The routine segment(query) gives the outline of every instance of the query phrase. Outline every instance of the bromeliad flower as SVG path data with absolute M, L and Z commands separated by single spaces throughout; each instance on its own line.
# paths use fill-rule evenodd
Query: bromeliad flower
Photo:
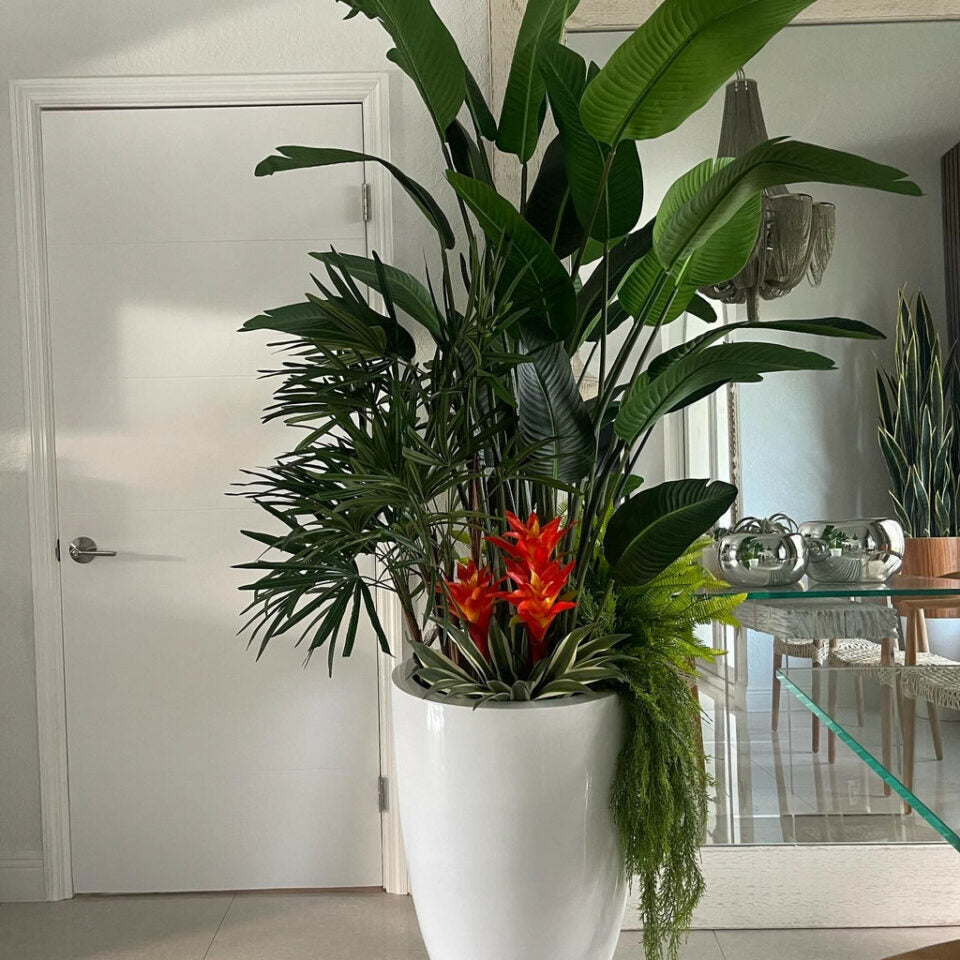
M 536 569 L 528 565 L 508 564 L 507 573 L 516 586 L 515 590 L 503 595 L 516 609 L 516 619 L 524 623 L 530 636 L 531 659 L 534 664 L 546 655 L 548 648 L 545 636 L 557 615 L 576 606 L 572 601 L 559 599 L 566 586 L 574 565 L 573 561 L 562 568 L 556 561 L 550 561 Z
M 487 541 L 497 546 L 515 562 L 525 563 L 532 569 L 540 568 L 550 562 L 553 553 L 568 528 L 560 529 L 561 518 L 557 517 L 541 527 L 540 521 L 536 512 L 532 512 L 524 524 L 513 512 L 507 511 L 505 515 L 510 528 L 502 537 L 487 537 Z
M 504 596 L 497 589 L 502 581 L 493 582 L 492 573 L 488 567 L 478 568 L 473 559 L 457 564 L 457 581 L 443 580 L 455 611 L 459 619 L 466 624 L 474 643 L 485 657 L 489 656 L 488 639 L 489 627 L 495 602 Z

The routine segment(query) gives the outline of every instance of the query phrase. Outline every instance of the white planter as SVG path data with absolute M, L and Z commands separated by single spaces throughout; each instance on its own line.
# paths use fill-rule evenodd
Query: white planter
M 399 804 L 412 892 L 420 927 L 431 960 L 611 960 L 616 949 L 626 896 L 620 848 L 610 809 L 610 790 L 623 737 L 622 711 L 616 695 L 537 702 L 494 704 L 475 709 L 469 704 L 428 701 L 400 667 L 394 673 L 393 710 Z

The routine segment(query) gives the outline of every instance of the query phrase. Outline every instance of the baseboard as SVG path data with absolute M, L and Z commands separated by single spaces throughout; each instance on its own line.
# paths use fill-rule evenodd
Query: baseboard
M 41 901 L 45 900 L 45 892 L 42 853 L 31 851 L 14 854 L 0 854 L 0 902 Z
M 957 851 L 945 844 L 842 845 L 709 847 L 703 849 L 703 868 L 708 888 L 691 924 L 694 929 L 729 929 L 933 926 L 960 924 L 960 873 L 957 869 Z M 636 896 L 631 895 L 624 918 L 624 930 L 639 927 Z

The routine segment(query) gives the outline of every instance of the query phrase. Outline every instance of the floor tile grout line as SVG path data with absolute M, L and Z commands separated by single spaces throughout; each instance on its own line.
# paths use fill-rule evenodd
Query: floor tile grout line
M 726 954 L 725 954 L 716 929 L 711 931 L 714 938 L 717 948 L 719 954 L 722 960 L 726 960 Z
M 236 900 L 237 894 L 233 893 L 216 929 L 205 951 L 201 960 L 206 960 L 231 908 Z

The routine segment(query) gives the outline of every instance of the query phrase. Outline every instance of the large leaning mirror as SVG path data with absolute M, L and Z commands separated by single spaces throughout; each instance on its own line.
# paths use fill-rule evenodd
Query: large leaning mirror
M 824 352 L 836 360 L 838 371 L 785 374 L 742 387 L 738 395 L 711 401 L 650 445 L 639 471 L 654 480 L 679 474 L 733 476 L 741 488 L 740 511 L 760 518 L 783 512 L 798 520 L 891 515 L 888 474 L 877 441 L 876 369 L 892 364 L 899 290 L 924 294 L 941 336 L 947 341 L 941 160 L 960 140 L 960 21 L 799 25 L 784 30 L 746 68 L 746 77 L 754 81 L 770 137 L 782 134 L 863 154 L 908 171 L 926 192 L 920 200 L 818 185 L 813 199 L 837 220 L 832 253 L 817 287 L 805 276 L 785 297 L 759 300 L 760 318 L 767 320 L 834 316 L 860 319 L 881 328 L 890 339 L 879 344 L 844 340 L 813 342 L 782 333 L 782 341 Z M 923 818 L 905 813 L 898 797 L 885 795 L 881 779 L 846 747 L 829 762 L 825 734 L 815 752 L 810 711 L 784 692 L 780 699 L 779 731 L 773 734 L 774 643 L 770 635 L 745 630 L 723 639 L 728 657 L 701 685 L 706 737 L 717 784 L 708 844 L 903 843 L 941 840 Z M 717 153 L 724 117 L 724 91 L 671 135 L 642 145 L 647 220 L 677 173 Z M 942 815 L 960 824 L 960 782 L 954 764 L 940 763 L 920 745 L 917 764 L 926 764 Z M 626 34 L 602 32 L 571 32 L 567 42 L 589 61 L 603 64 Z M 948 755 L 960 756 L 960 713 L 945 711 L 940 718 Z M 850 680 L 835 691 L 841 709 L 855 710 L 862 686 Z M 746 304 L 716 304 L 721 323 L 746 318 Z M 878 684 L 862 690 L 868 721 L 880 695 Z M 787 662 L 802 672 L 812 661 L 799 658 Z M 685 337 L 702 321 L 687 317 Z

